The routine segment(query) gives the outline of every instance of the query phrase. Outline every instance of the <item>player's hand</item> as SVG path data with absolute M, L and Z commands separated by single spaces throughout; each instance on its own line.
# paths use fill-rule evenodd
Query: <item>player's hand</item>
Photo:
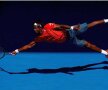
M 14 55 L 18 54 L 14 51 L 13 51 L 8 54 Z
M 108 55 L 106 55 L 106 58 L 108 58 Z M 106 51 L 108 54 L 108 49 Z
M 17 55 L 15 54 L 19 53 L 19 50 L 17 49 L 13 51 L 9 54 L 13 55 Z
M 76 25 L 74 25 L 74 30 L 80 30 L 80 24 Z

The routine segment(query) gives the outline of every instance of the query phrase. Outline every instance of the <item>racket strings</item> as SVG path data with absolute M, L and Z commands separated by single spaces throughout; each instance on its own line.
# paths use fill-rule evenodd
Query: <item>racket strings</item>
M 5 52 L 3 48 L 1 46 L 0 49 L 0 59 L 4 57 L 5 56 Z

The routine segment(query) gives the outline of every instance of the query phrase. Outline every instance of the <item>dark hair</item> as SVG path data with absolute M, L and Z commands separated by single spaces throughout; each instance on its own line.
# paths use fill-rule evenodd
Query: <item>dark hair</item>
M 35 20 L 36 23 L 41 24 L 42 22 L 42 20 L 38 18 L 38 19 Z

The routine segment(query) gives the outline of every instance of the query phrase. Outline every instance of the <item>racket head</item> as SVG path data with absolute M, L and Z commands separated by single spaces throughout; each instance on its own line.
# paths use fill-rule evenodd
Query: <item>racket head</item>
M 0 59 L 4 58 L 5 56 L 5 51 L 3 47 L 0 47 Z

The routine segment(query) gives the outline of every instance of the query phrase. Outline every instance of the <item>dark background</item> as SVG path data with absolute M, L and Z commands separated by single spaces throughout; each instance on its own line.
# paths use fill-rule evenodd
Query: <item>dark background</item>
M 85 22 L 89 23 L 95 20 L 99 20 L 101 19 L 108 18 L 108 2 L 106 1 L 102 2 L 102 1 L 93 2 L 95 1 L 76 1 L 78 2 L 72 1 L 36 1 L 32 2 L 28 1 L 25 2 L 21 1 L 20 2 L 16 1 L 11 1 L 9 2 L 0 2 L 0 45 L 6 49 L 7 51 L 11 51 L 24 45 L 29 43 L 30 41 L 36 37 L 36 35 L 34 31 L 33 30 L 33 22 L 37 19 L 41 19 L 43 23 L 44 24 L 49 22 L 53 22 L 57 23 L 64 24 L 72 25 Z M 83 47 L 79 47 L 72 44 L 72 42 L 68 41 L 62 44 L 50 43 L 51 44 L 45 42 L 37 44 L 36 46 L 26 51 L 28 51 L 33 52 L 31 51 L 40 52 L 84 52 L 88 52 L 92 51 L 88 49 Z M 100 24 L 102 25 L 95 26 L 95 27 L 88 30 L 88 31 L 81 35 L 81 39 L 82 38 L 91 42 L 104 49 L 107 49 L 108 43 L 107 44 L 108 32 L 108 24 Z

